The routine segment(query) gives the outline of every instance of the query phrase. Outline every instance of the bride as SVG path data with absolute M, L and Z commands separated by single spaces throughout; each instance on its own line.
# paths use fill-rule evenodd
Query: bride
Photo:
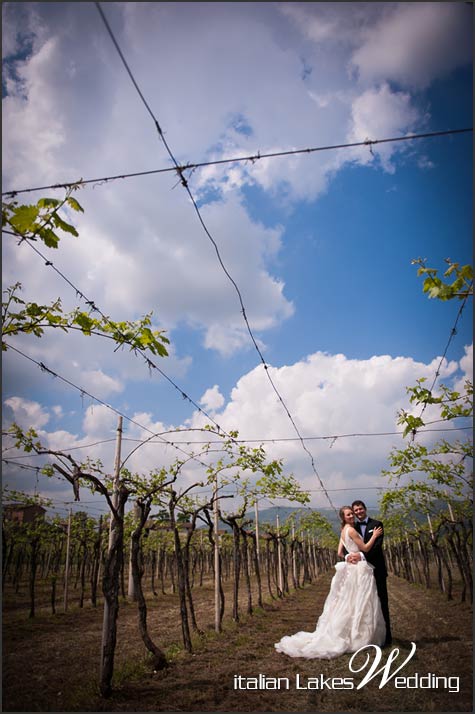
M 373 573 L 374 568 L 363 557 L 358 563 L 338 562 L 335 566 L 336 572 L 332 580 L 330 590 L 314 632 L 298 632 L 291 636 L 284 636 L 275 646 L 276 650 L 291 657 L 314 658 L 334 658 L 346 652 L 353 652 L 368 644 L 384 645 L 386 629 Z M 382 533 L 382 527 L 375 528 L 369 541 L 365 543 L 353 526 L 354 518 L 352 510 L 348 505 L 339 510 L 342 528 L 338 554 L 343 556 L 343 546 L 349 553 L 368 552 Z

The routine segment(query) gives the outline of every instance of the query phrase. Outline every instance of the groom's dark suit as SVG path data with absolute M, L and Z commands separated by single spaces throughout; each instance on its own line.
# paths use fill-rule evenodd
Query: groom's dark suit
M 390 621 L 388 602 L 387 583 L 387 570 L 382 547 L 383 539 L 384 535 L 378 537 L 369 552 L 365 553 L 366 560 L 374 567 L 374 574 L 376 581 L 377 590 L 381 605 L 382 611 L 386 625 L 386 640 L 385 644 L 391 644 L 392 639 Z M 370 540 L 373 530 L 377 527 L 384 527 L 380 521 L 368 517 L 366 528 L 363 539 L 366 544 Z M 357 519 L 355 519 L 355 528 L 361 536 L 361 526 Z

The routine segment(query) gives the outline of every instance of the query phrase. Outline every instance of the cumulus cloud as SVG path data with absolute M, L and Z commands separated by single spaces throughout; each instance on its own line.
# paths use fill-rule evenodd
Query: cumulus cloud
M 87 407 L 83 420 L 82 428 L 87 437 L 93 437 L 98 438 L 109 436 L 114 433 L 117 427 L 117 415 L 105 406 L 101 405 L 96 405 Z
M 473 344 L 464 347 L 464 354 L 460 362 L 460 369 L 462 373 L 460 377 L 454 385 L 454 389 L 457 391 L 463 392 L 465 383 L 468 380 L 473 383 Z
M 465 353 L 460 362 L 460 366 L 464 373 L 468 379 L 473 379 L 473 345 L 465 346 L 464 351 Z
M 206 411 L 215 411 L 221 408 L 224 404 L 225 400 L 219 389 L 219 385 L 215 385 L 211 388 L 207 389 L 201 398 L 200 403 Z
M 427 365 L 416 362 L 411 358 L 383 356 L 375 356 L 367 360 L 349 359 L 342 354 L 332 355 L 318 352 L 293 365 L 280 368 L 270 368 L 272 378 L 292 412 L 296 414 L 299 427 L 305 435 L 325 434 L 330 435 L 353 430 L 363 421 L 369 430 L 381 426 L 395 428 L 397 409 L 405 390 L 401 385 L 411 384 L 420 376 L 427 376 L 434 373 L 437 359 Z M 257 368 L 240 379 L 232 393 L 230 402 L 223 413 L 223 418 L 231 422 L 234 418 L 237 422 L 253 424 L 246 429 L 246 439 L 250 429 L 270 436 L 270 424 L 274 430 L 272 436 L 279 436 L 288 431 L 287 416 L 270 388 L 263 369 Z M 443 374 L 449 376 L 457 369 L 457 363 L 453 362 L 444 365 Z M 240 409 L 245 410 L 242 418 Z
M 466 3 L 458 3 L 454 6 L 449 3 L 419 2 L 393 4 L 391 11 L 386 14 L 370 29 L 366 32 L 362 44 L 353 54 L 352 64 L 357 69 L 362 80 L 371 81 L 384 79 L 394 81 L 404 86 L 421 88 L 426 86 L 437 77 L 443 77 L 456 68 L 470 61 L 471 53 L 471 41 L 470 34 L 466 32 L 467 24 L 471 23 L 470 9 Z
M 33 428 L 37 429 L 46 425 L 50 419 L 50 415 L 46 409 L 41 406 L 38 402 L 33 401 L 20 397 L 15 396 L 5 400 L 4 404 L 12 410 L 13 414 L 13 420 L 21 427 L 25 429 Z
M 119 40 L 147 97 L 154 98 L 157 85 L 168 101 L 153 104 L 179 159 L 214 158 L 337 142 L 346 136 L 350 141 L 406 133 L 426 120 L 407 91 L 396 91 L 388 84 L 401 64 L 418 65 L 411 49 L 419 46 L 433 77 L 454 67 L 448 46 L 434 66 L 433 51 L 442 28 L 448 21 L 456 34 L 446 33 L 451 47 L 459 37 L 462 9 L 449 8 L 447 3 L 358 4 L 341 11 L 334 3 L 284 3 L 272 14 L 255 4 L 213 6 L 213 21 L 190 4 L 185 19 L 177 4 L 159 5 L 137 3 L 111 6 Z M 158 166 L 167 157 L 148 115 L 138 100 L 126 74 L 118 71 L 117 59 L 91 6 L 65 3 L 58 15 L 45 4 L 8 10 L 8 25 L 19 43 L 28 35 L 30 54 L 11 60 L 8 93 L 4 100 L 4 127 L 9 139 L 4 148 L 4 183 L 14 187 Z M 73 216 L 82 237 L 62 241 L 60 268 L 107 312 L 131 318 L 153 307 L 157 321 L 171 329 L 184 324 L 202 332 L 204 346 L 230 356 L 245 345 L 239 307 L 181 187 L 175 187 L 176 177 L 172 174 L 97 187 L 77 195 L 86 209 L 85 216 Z M 312 200 L 325 191 L 335 172 L 351 160 L 367 164 L 373 159 L 369 151 L 265 160 L 223 168 L 207 167 L 188 178 L 202 203 L 203 216 L 221 250 L 227 268 L 243 291 L 254 327 L 263 332 L 285 321 L 294 310 L 274 261 L 281 247 L 282 228 L 265 226 L 252 219 L 241 192 L 255 185 L 290 208 L 299 200 Z M 35 297 L 64 295 L 64 284 L 45 280 L 36 257 L 7 243 L 5 250 L 6 280 L 24 280 Z M 374 148 L 385 170 L 394 171 L 395 147 Z M 174 55 L 177 13 L 180 19 L 180 59 L 169 73 L 166 57 Z M 350 60 L 364 82 L 356 85 L 346 71 Z M 226 63 L 222 63 L 221 37 L 226 37 Z M 302 77 L 302 51 L 308 71 Z M 383 48 L 389 67 L 378 57 Z M 88 33 L 74 31 L 79 22 Z M 194 106 L 206 106 L 206 111 L 191 111 Z M 246 37 L 246 54 L 242 52 L 242 37 Z M 431 46 L 419 39 L 430 35 Z M 280 111 L 283 103 L 293 111 Z
M 103 398 L 111 394 L 118 393 L 123 390 L 123 385 L 120 381 L 109 376 L 101 370 L 93 370 L 89 371 L 85 371 L 82 376 L 86 381 L 90 388 L 96 396 Z
M 387 83 L 383 83 L 380 87 L 368 89 L 355 99 L 352 105 L 351 128 L 349 134 L 350 142 L 357 142 L 384 137 L 386 134 L 392 136 L 400 136 L 409 133 L 421 118 L 419 113 L 411 104 L 411 97 L 409 93 L 393 91 Z M 396 143 L 373 146 L 370 150 L 355 149 L 353 154 L 361 164 L 368 164 L 372 162 L 374 155 L 378 155 L 384 170 L 390 173 L 394 173 L 395 167 L 391 159 L 398 152 L 405 149 Z
M 397 417 L 400 408 L 411 410 L 405 387 L 422 377 L 433 378 L 440 361 L 440 356 L 425 364 L 408 357 L 377 355 L 365 360 L 350 359 L 344 355 L 316 352 L 305 359 L 279 368 L 269 367 L 270 374 L 290 411 L 305 442 L 315 459 L 318 472 L 327 489 L 347 489 L 344 495 L 332 495 L 333 502 L 362 494 L 357 490 L 374 487 L 371 498 L 374 503 L 379 489 L 388 486 L 380 471 L 386 467 L 390 450 L 403 444 Z M 293 472 L 303 487 L 312 490 L 312 505 L 327 506 L 309 462 L 281 404 L 270 386 L 263 369 L 258 367 L 241 376 L 226 402 L 217 384 L 207 389 L 199 401 L 226 431 L 238 429 L 240 439 L 271 440 L 264 444 L 269 457 L 283 459 L 286 472 Z M 143 473 L 168 465 L 192 450 L 199 454 L 199 447 L 188 442 L 200 439 L 195 433 L 192 439 L 188 430 L 203 427 L 207 419 L 197 411 L 190 423 L 175 426 L 158 421 L 151 412 L 134 412 L 133 423 L 124 423 L 122 455 L 130 469 Z M 41 431 L 41 438 L 53 448 L 85 447 L 74 453 L 83 458 L 88 455 L 101 459 L 109 472 L 113 465 L 117 416 L 103 405 L 86 409 L 80 436 L 66 431 Z M 462 361 L 442 362 L 439 380 L 455 386 L 471 365 L 472 346 L 467 346 Z M 45 426 L 46 410 L 38 404 L 15 398 L 7 401 L 17 416 L 33 415 L 34 423 Z M 190 460 L 180 477 L 180 488 L 202 477 L 199 464 Z M 438 410 L 433 406 L 424 413 L 427 420 L 438 417 Z M 426 443 L 433 441 L 435 434 L 429 433 L 417 436 Z M 86 446 L 102 439 L 108 442 Z M 33 424 L 29 416 L 25 427 Z
M 400 408 L 409 409 L 405 386 L 415 384 L 420 377 L 432 378 L 439 363 L 440 357 L 425 365 L 408 357 L 374 356 L 366 360 L 349 359 L 343 354 L 334 355 L 318 352 L 294 364 L 278 368 L 269 368 L 271 376 L 316 461 L 318 471 L 323 481 L 329 489 L 354 488 L 354 496 L 358 496 L 358 488 L 385 485 L 380 476 L 381 470 L 387 466 L 387 458 L 392 446 L 402 446 L 402 438 L 395 433 L 402 431 L 396 422 Z M 309 462 L 282 406 L 270 386 L 263 369 L 259 367 L 242 376 L 232 391 L 230 400 L 215 417 L 224 430 L 238 429 L 241 439 L 286 439 L 280 442 L 266 444 L 267 451 L 274 458 L 283 458 L 287 470 L 294 472 L 305 487 L 315 491 L 318 487 Z M 444 362 L 441 368 L 441 378 L 447 381 L 454 377 L 459 367 L 458 362 Z M 204 416 L 196 414 L 193 426 L 202 425 L 205 421 Z M 325 504 L 321 495 L 313 494 L 314 503 Z M 380 436 L 362 436 L 376 433 Z M 294 441 L 287 439 L 293 435 Z
M 3 100 L 3 107 L 8 125 L 8 142 L 4 157 L 4 169 L 7 174 L 13 174 L 22 185 L 32 181 L 27 168 L 31 163 L 31 145 L 34 139 L 36 164 L 35 173 L 37 178 L 47 181 L 52 174 L 58 175 L 62 168 L 60 153 L 66 139 L 66 130 L 64 126 L 64 119 L 61 109 L 51 101 L 51 88 L 50 81 L 56 79 L 51 73 L 52 68 L 62 62 L 57 40 L 51 37 L 27 60 L 18 65 L 16 78 L 7 82 L 8 95 Z

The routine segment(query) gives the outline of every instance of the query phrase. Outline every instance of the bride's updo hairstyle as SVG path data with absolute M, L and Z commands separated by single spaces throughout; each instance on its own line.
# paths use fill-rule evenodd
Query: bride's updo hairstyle
M 343 529 L 343 528 L 346 524 L 344 517 L 344 512 L 347 510 L 352 510 L 351 506 L 344 506 L 340 508 L 339 512 L 339 516 L 341 523 L 341 529 Z

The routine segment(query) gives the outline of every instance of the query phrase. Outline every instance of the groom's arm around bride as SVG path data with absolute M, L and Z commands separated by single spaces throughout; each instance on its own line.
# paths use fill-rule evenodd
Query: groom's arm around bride
M 374 574 L 379 598 L 381 603 L 381 607 L 386 625 L 386 638 L 385 645 L 390 645 L 392 641 L 388 601 L 387 584 L 387 569 L 385 561 L 383 549 L 384 529 L 383 534 L 376 539 L 371 550 L 366 553 L 366 559 L 374 568 Z M 367 516 L 366 507 L 363 501 L 357 500 L 352 503 L 352 509 L 355 516 L 355 528 L 361 535 L 365 543 L 370 539 L 375 528 L 379 527 L 383 528 L 383 524 L 379 521 Z

